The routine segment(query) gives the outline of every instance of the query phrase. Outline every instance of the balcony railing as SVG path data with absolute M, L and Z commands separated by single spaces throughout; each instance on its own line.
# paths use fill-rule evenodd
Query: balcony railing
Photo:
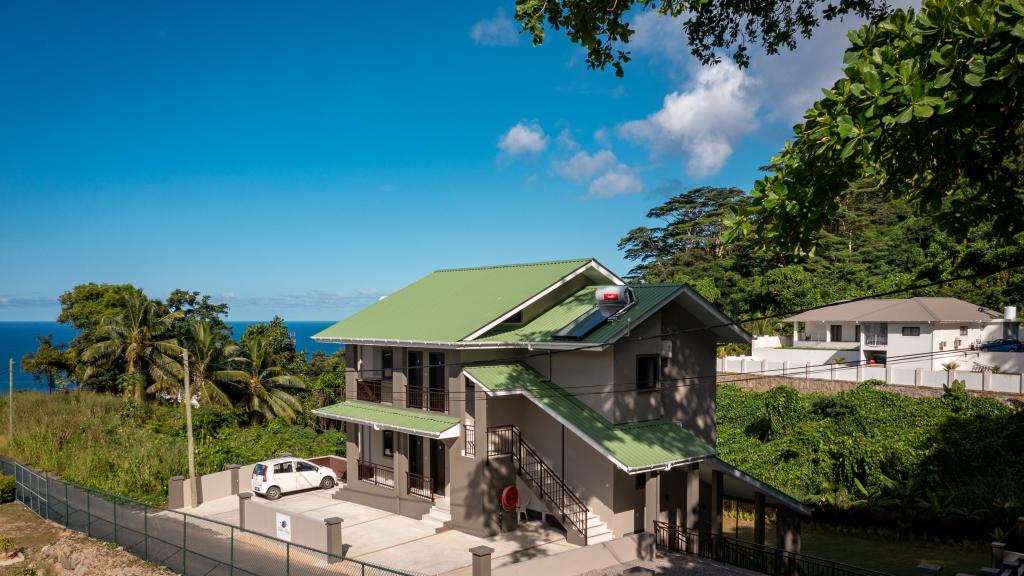
M 379 380 L 374 381 L 370 380 L 357 380 L 356 384 L 357 392 L 357 400 L 376 403 L 392 403 L 393 399 L 390 387 L 385 387 L 383 382 Z
M 360 460 L 358 462 L 358 479 L 382 487 L 393 489 L 395 484 L 394 473 L 393 469 L 373 463 Z
M 432 478 L 423 476 L 409 472 L 407 472 L 407 481 L 408 487 L 407 491 L 409 494 L 434 501 L 433 482 Z
M 475 432 L 475 425 L 467 423 L 463 425 L 464 433 L 464 454 L 468 457 L 475 457 L 476 453 Z
M 440 389 L 429 388 L 422 386 L 415 386 L 409 385 L 407 388 L 406 406 L 409 408 L 422 409 L 438 412 L 448 412 L 448 396 L 446 390 Z

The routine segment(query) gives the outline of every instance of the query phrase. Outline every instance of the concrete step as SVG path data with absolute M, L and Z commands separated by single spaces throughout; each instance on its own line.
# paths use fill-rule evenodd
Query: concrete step
M 588 536 L 587 541 L 588 545 L 598 544 L 604 542 L 609 541 L 615 539 L 611 531 L 606 529 L 605 531 L 597 534 L 591 535 L 588 531 Z
M 434 505 L 429 512 L 421 517 L 421 521 L 439 531 L 445 529 L 450 526 L 451 518 L 450 510 L 441 509 Z
M 604 526 L 605 524 L 599 517 L 591 515 L 593 516 L 588 516 L 587 520 L 587 524 L 588 532 L 593 528 L 600 526 Z

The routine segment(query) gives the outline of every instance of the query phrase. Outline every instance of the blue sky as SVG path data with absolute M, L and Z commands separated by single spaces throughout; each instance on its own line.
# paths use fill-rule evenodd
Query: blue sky
M 642 14 L 625 78 L 586 69 L 583 51 L 553 32 L 542 47 L 532 47 L 511 23 L 512 2 L 458 2 L 439 10 L 419 2 L 384 10 L 341 3 L 167 2 L 52 3 L 6 2 L 0 8 L 0 65 L 5 75 L 0 95 L 0 320 L 53 319 L 58 294 L 81 282 L 131 282 L 157 298 L 177 287 L 203 291 L 232 305 L 232 319 L 339 319 L 436 268 L 592 256 L 623 274 L 631 267 L 615 248 L 619 239 L 669 194 L 696 185 L 730 185 L 748 189 L 818 90 L 838 77 L 848 22 L 828 25 L 794 54 L 756 58 L 751 69 L 699 68 L 689 57 L 677 22 Z

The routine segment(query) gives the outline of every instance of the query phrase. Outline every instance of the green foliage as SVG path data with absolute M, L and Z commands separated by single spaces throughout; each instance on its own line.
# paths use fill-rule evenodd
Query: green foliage
M 0 439 L 0 452 L 34 467 L 80 484 L 157 504 L 165 504 L 168 477 L 187 473 L 184 413 L 179 405 L 143 404 L 109 395 L 83 391 L 74 394 L 50 395 L 26 392 L 16 392 L 16 434 L 13 440 Z M 201 406 L 193 410 L 197 474 L 205 474 L 221 470 L 229 463 L 246 463 L 266 459 L 287 452 L 303 457 L 344 453 L 344 434 L 335 430 L 318 431 L 309 426 L 291 425 L 281 419 L 273 419 L 261 426 L 247 426 L 238 411 L 214 406 Z
M 738 235 L 726 243 L 723 213 L 751 209 L 753 199 L 735 190 L 702 187 L 674 196 L 647 213 L 661 225 L 634 228 L 618 243 L 625 256 L 636 263 L 628 278 L 643 282 L 683 281 L 690 284 L 732 318 L 742 319 L 798 310 L 904 287 L 917 281 L 973 272 L 985 272 L 1017 261 L 1024 263 L 1024 235 L 1019 243 L 1003 244 L 986 236 L 988 228 L 975 229 L 966 243 L 958 243 L 945 230 L 945 220 L 914 214 L 906 200 L 886 197 L 874 189 L 856 187 L 839 199 L 838 211 L 816 235 L 817 251 L 806 255 L 762 254 L 758 237 Z M 959 281 L 905 295 L 957 297 L 995 309 L 1007 302 L 1024 300 L 1024 271 L 1010 271 L 988 277 L 983 281 Z M 743 324 L 757 335 L 788 335 L 792 328 L 773 318 Z
M 39 343 L 38 349 L 23 356 L 21 360 L 22 371 L 32 374 L 37 381 L 45 376 L 51 394 L 56 387 L 64 390 L 70 382 L 70 376 L 73 372 L 75 363 L 75 352 L 68 349 L 66 344 L 62 343 L 54 345 L 52 335 L 43 336 L 39 335 L 37 339 Z
M 15 545 L 15 541 L 14 537 L 5 535 L 0 535 L 0 552 L 6 553 L 13 549 Z M 1 496 L 0 498 L 0 503 L 6 502 Z M 13 501 L 13 495 L 12 498 Z
M 795 137 L 772 162 L 773 173 L 755 184 L 752 207 L 731 222 L 732 234 L 750 233 L 764 248 L 783 253 L 812 251 L 818 245 L 816 235 L 837 213 L 852 184 L 863 180 L 886 197 L 906 200 L 917 214 L 933 217 L 958 244 L 982 228 L 995 244 L 1020 246 L 1024 229 L 1024 123 L 1021 104 L 1024 74 L 1019 55 L 1024 52 L 1024 7 L 1018 0 L 924 0 L 920 12 L 899 9 L 878 24 L 865 26 L 849 34 L 851 45 L 844 58 L 844 76 L 805 114 L 803 123 L 795 127 Z
M 722 49 L 733 48 L 732 58 L 741 65 L 749 64 L 748 45 L 761 45 L 767 53 L 774 54 L 782 48 L 794 49 L 798 37 L 809 38 L 822 18 L 830 20 L 847 15 L 876 19 L 888 11 L 888 4 L 878 0 L 798 0 L 790 2 L 775 0 L 757 0 L 745 2 L 711 2 L 695 0 L 620 0 L 613 2 L 590 0 L 516 0 L 516 18 L 536 46 L 543 42 L 546 29 L 563 30 L 570 40 L 586 48 L 588 65 L 592 68 L 603 69 L 610 64 L 619 76 L 623 76 L 623 65 L 630 60 L 630 53 L 623 49 L 635 31 L 630 22 L 639 12 L 656 11 L 663 17 L 679 18 L 680 33 L 685 33 L 692 52 L 703 63 L 717 62 Z
M 0 474 L 0 504 L 2 504 L 15 501 L 15 488 L 16 484 L 14 476 Z
M 718 446 L 722 459 L 818 508 L 821 520 L 889 528 L 904 536 L 915 533 L 943 538 L 982 538 L 995 526 L 1009 526 L 1024 510 L 1024 484 L 1007 480 L 1022 477 L 1024 464 L 1018 456 L 1024 448 L 1024 412 L 1009 408 L 993 399 L 971 396 L 958 387 L 941 398 L 912 398 L 866 386 L 835 395 L 781 393 L 777 389 L 763 393 L 744 391 L 729 385 L 718 388 Z M 781 425 L 765 435 L 769 414 L 775 414 Z

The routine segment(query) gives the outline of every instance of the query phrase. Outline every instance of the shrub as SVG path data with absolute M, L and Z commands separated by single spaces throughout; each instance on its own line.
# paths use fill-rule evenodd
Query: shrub
M 8 503 L 14 501 L 15 497 L 15 478 L 11 476 L 0 474 L 0 504 Z

